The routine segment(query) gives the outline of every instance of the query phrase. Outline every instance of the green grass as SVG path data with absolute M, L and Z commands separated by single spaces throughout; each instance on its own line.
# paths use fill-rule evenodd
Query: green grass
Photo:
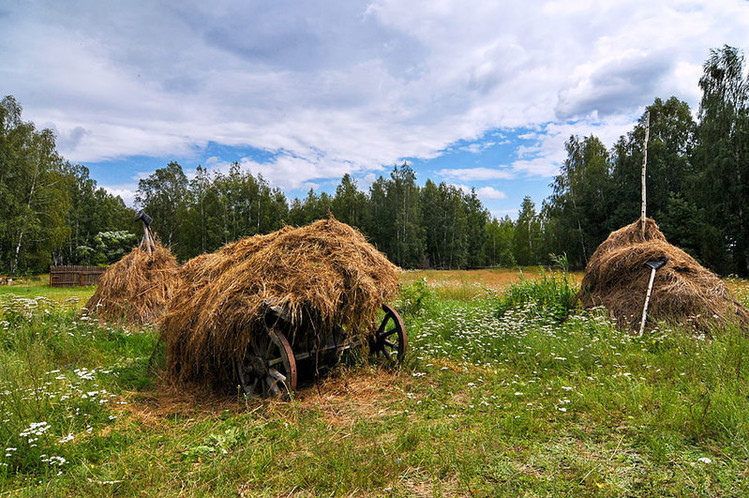
M 7 295 L 20 296 L 30 298 L 42 296 L 58 301 L 67 301 L 72 305 L 78 305 L 82 306 L 91 296 L 95 290 L 96 286 L 74 287 L 50 287 L 49 282 L 49 275 L 41 275 L 33 277 L 25 277 L 14 282 L 14 285 L 4 285 L 0 286 L 0 296 Z
M 175 495 L 305 496 L 309 495 L 430 496 L 623 496 L 749 495 L 749 339 L 739 330 L 713 331 L 711 336 L 695 336 L 663 326 L 647 337 L 635 338 L 613 327 L 604 315 L 569 309 L 570 317 L 561 323 L 553 313 L 538 313 L 535 298 L 504 307 L 516 289 L 499 296 L 488 291 L 446 290 L 417 282 L 405 287 L 399 305 L 405 311 L 411 349 L 404 368 L 393 371 L 369 364 L 352 364 L 300 391 L 291 402 L 254 401 L 192 389 L 170 387 L 147 367 L 157 339 L 154 331 L 105 326 L 78 316 L 76 310 L 55 300 L 0 296 L 0 421 L 0 494 L 41 495 Z M 572 290 L 548 280 L 528 295 L 563 295 Z

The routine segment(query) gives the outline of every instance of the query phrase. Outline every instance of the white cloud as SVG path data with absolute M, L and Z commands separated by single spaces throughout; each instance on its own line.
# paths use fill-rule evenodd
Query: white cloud
M 135 202 L 135 196 L 137 189 L 137 184 L 125 184 L 121 185 L 99 185 L 99 187 L 103 188 L 112 195 L 121 197 L 127 206 L 134 206 Z
M 476 189 L 477 195 L 481 200 L 488 199 L 494 199 L 492 200 L 500 199 L 504 199 L 507 197 L 505 192 L 497 190 L 493 187 L 488 186 L 486 187 L 481 187 Z
M 507 194 L 494 188 L 489 186 L 485 187 L 481 187 L 477 188 L 466 185 L 452 185 L 462 191 L 464 194 L 469 195 L 471 194 L 472 190 L 475 190 L 477 197 L 481 200 L 488 200 L 505 199 Z
M 437 175 L 446 179 L 456 179 L 462 181 L 480 181 L 504 179 L 510 179 L 515 177 L 515 174 L 507 169 L 478 167 L 474 168 L 454 169 L 442 169 L 437 171 Z
M 696 108 L 699 97 L 697 82 L 709 49 L 727 44 L 749 48 L 749 4 L 741 0 L 717 0 L 705 3 L 634 1 L 479 2 L 469 6 L 456 0 L 428 2 L 329 0 L 325 6 L 285 1 L 259 4 L 187 1 L 176 4 L 99 3 L 82 0 L 62 3 L 42 0 L 16 3 L 0 12 L 0 81 L 25 107 L 25 119 L 55 126 L 62 155 L 77 163 L 140 155 L 192 159 L 210 142 L 228 146 L 250 146 L 275 153 L 271 163 L 241 162 L 279 186 L 294 188 L 352 173 L 366 179 L 404 158 L 435 158 L 462 141 L 476 142 L 465 147 L 479 156 L 487 147 L 479 140 L 489 131 L 521 127 L 533 130 L 511 164 L 440 170 L 442 177 L 462 181 L 509 179 L 520 176 L 552 177 L 565 155 L 563 144 L 570 134 L 595 134 L 610 146 L 655 98 L 676 95 Z

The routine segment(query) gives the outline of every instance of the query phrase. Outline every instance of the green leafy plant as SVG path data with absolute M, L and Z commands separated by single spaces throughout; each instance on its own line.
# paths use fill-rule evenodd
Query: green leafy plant
M 523 276 L 520 282 L 512 284 L 501 295 L 498 300 L 497 312 L 500 317 L 509 310 L 515 308 L 528 307 L 539 316 L 551 316 L 558 321 L 564 321 L 569 315 L 571 310 L 575 308 L 575 298 L 578 288 L 571 280 L 568 271 L 568 264 L 566 255 L 557 256 L 551 255 L 552 260 L 561 268 L 561 272 L 548 272 L 542 269 L 540 279 L 528 279 Z

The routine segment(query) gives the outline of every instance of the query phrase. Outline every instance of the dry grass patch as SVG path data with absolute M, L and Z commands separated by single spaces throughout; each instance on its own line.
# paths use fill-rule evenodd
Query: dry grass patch
M 300 392 L 297 398 L 299 406 L 303 409 L 320 411 L 328 424 L 334 427 L 348 427 L 361 420 L 376 420 L 392 414 L 389 405 L 393 398 L 393 393 L 398 390 L 404 379 L 403 375 L 378 369 L 363 370 L 353 373 L 343 372 L 318 382 L 316 386 Z

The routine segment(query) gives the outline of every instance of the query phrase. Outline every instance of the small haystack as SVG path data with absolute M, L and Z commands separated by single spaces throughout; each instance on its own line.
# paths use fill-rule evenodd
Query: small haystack
M 230 387 L 234 377 L 234 363 L 238 355 L 244 354 L 254 334 L 266 334 L 264 315 L 267 306 L 279 306 L 287 312 L 295 334 L 310 334 L 320 345 L 328 338 L 323 336 L 337 324 L 354 334 L 368 331 L 381 305 L 394 297 L 398 289 L 398 268 L 370 244 L 359 231 L 332 218 L 299 228 L 287 227 L 271 234 L 251 237 L 229 244 L 214 254 L 203 255 L 186 262 L 181 271 L 184 282 L 158 325 L 166 344 L 168 369 L 176 381 L 208 383 Z
M 637 332 L 640 323 L 651 270 L 644 265 L 647 261 L 668 260 L 656 273 L 648 311 L 648 321 L 662 320 L 691 325 L 697 329 L 707 332 L 712 327 L 735 323 L 749 328 L 749 312 L 734 299 L 723 282 L 684 251 L 668 243 L 653 219 L 647 219 L 644 234 L 640 220 L 614 232 L 598 247 L 588 263 L 577 298 L 585 308 L 603 305 L 619 325 Z
M 139 324 L 152 323 L 162 315 L 168 301 L 179 286 L 178 265 L 174 256 L 158 242 L 151 254 L 137 247 L 119 261 L 109 267 L 100 279 L 96 291 L 86 304 L 86 308 L 93 314 L 97 314 L 100 320 L 111 321 L 119 321 L 131 324 Z
M 170 251 L 160 244 L 150 229 L 152 218 L 140 210 L 134 221 L 143 221 L 144 235 L 140 245 L 116 263 L 110 266 L 104 274 L 100 277 L 96 291 L 86 304 L 86 309 L 98 316 L 100 320 L 125 322 L 131 324 L 139 324 L 152 323 L 162 315 L 170 298 L 174 295 L 180 283 L 177 261 Z

